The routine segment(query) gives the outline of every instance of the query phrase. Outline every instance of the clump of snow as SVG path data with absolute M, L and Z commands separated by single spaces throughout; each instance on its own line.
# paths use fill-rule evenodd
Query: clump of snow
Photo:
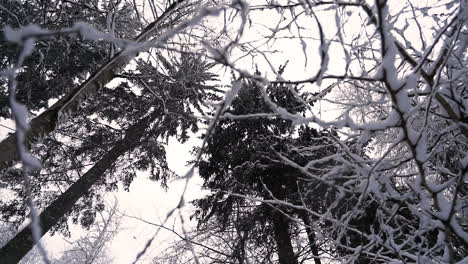
M 19 29 L 14 29 L 9 26 L 5 26 L 4 31 L 4 36 L 6 41 L 23 45 L 25 40 L 38 35 L 50 33 L 50 31 L 43 29 L 37 25 L 33 24 L 21 28 Z

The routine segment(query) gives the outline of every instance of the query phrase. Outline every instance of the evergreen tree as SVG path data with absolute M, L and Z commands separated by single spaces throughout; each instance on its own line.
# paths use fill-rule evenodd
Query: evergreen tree
M 71 76 L 67 80 L 68 87 L 72 87 L 58 101 L 30 121 L 30 128 L 26 134 L 25 143 L 27 147 L 53 132 L 69 116 L 77 114 L 83 100 L 88 98 L 92 98 L 99 90 L 117 77 L 117 73 L 121 72 L 137 54 L 121 48 L 115 52 L 110 52 L 108 57 L 99 65 L 91 67 L 92 70 L 86 73 L 81 82 L 73 83 L 77 76 Z M 176 25 L 178 21 L 190 15 L 195 5 L 185 0 L 180 0 L 168 4 L 162 14 L 135 36 L 131 38 L 132 41 L 139 42 L 147 40 L 155 36 L 162 35 L 164 30 L 168 30 Z M 16 139 L 16 133 L 13 133 L 0 143 L 0 168 L 7 168 L 17 158 Z M 89 29 L 85 28 L 78 33 L 83 35 L 90 34 Z M 132 21 L 133 19 L 127 15 L 122 18 L 127 17 L 126 21 Z M 81 2 L 71 3 L 79 6 L 83 5 Z M 48 102 L 49 96 L 42 102 Z M 115 44 L 111 40 L 111 48 Z M 90 7 L 86 2 L 83 6 Z M 99 1 L 97 1 L 94 6 L 98 6 Z M 61 69 L 62 63 L 57 68 Z M 129 28 L 137 28 L 137 25 Z M 60 89 L 60 87 L 54 87 L 54 89 Z M 124 23 L 122 27 L 127 27 Z M 47 15 L 46 10 L 43 14 Z M 93 22 L 90 26 L 94 26 Z M 65 48 L 69 47 L 65 44 Z M 62 35 L 58 33 L 55 35 Z
M 69 160 L 51 154 L 58 151 L 47 143 L 47 148 L 39 149 L 38 154 L 49 156 L 45 168 L 58 177 L 52 181 L 65 183 L 66 191 L 59 195 L 40 215 L 42 231 L 46 232 L 59 222 L 64 216 L 73 212 L 81 213 L 80 221 L 83 226 L 92 225 L 97 210 L 102 210 L 98 187 L 102 186 L 109 190 L 115 189 L 119 181 L 123 182 L 124 188 L 128 188 L 138 170 L 150 170 L 153 179 L 165 181 L 170 174 L 165 158 L 164 146 L 160 140 L 177 135 L 182 141 L 186 140 L 188 131 L 196 132 L 198 128 L 194 112 L 201 109 L 202 102 L 209 98 L 215 99 L 216 88 L 206 83 L 215 80 L 215 75 L 209 72 L 213 64 L 208 63 L 193 55 L 187 55 L 169 62 L 160 55 L 159 59 L 169 73 L 165 76 L 161 71 L 145 74 L 145 81 L 132 88 L 125 82 L 114 88 L 101 89 L 101 103 L 99 111 L 94 104 L 84 105 L 83 118 L 81 123 L 71 123 L 70 131 L 82 133 L 85 140 L 78 142 L 74 148 L 72 143 L 66 151 L 71 153 Z M 34 244 L 29 228 L 25 228 L 0 250 L 0 255 L 5 257 L 0 263 L 13 263 L 19 260 Z M 48 172 L 37 177 L 37 194 L 41 195 L 41 188 L 47 187 L 40 183 L 42 177 L 50 177 Z M 102 128 L 108 122 L 116 122 L 122 129 L 108 129 L 103 133 Z M 75 163 L 82 164 L 88 162 L 93 166 L 87 170 L 82 167 L 73 172 Z M 142 72 L 151 69 L 147 63 L 140 61 L 138 71 Z M 91 114 L 97 114 L 98 126 L 90 126 Z M 81 197 L 85 197 L 80 204 L 75 204 Z M 134 84 L 138 84 L 141 80 L 137 78 Z M 47 200 L 43 198 L 42 203 L 47 204 Z M 95 191 L 90 193 L 92 186 Z M 66 168 L 71 165 L 72 169 Z
M 72 35 L 61 35 L 38 41 L 35 46 L 35 51 L 26 60 L 23 64 L 23 70 L 17 75 L 17 80 L 20 84 L 17 90 L 17 100 L 24 104 L 32 111 L 37 111 L 48 107 L 49 100 L 58 98 L 71 91 L 74 85 L 81 83 L 112 55 L 113 44 L 109 43 L 84 40 Z M 98 1 L 64 1 L 60 0 L 42 1 L 2 0 L 0 4 L 0 29 L 5 30 L 6 26 L 16 29 L 30 25 L 35 24 L 49 30 L 58 30 L 72 27 L 75 22 L 85 22 L 102 31 L 109 32 L 107 21 L 107 16 L 113 15 L 112 26 L 115 30 L 114 34 L 119 37 L 130 38 L 136 34 L 136 29 L 141 26 L 131 10 L 131 6 L 125 3 L 121 5 L 106 6 Z M 0 41 L 0 70 L 4 70 L 11 66 L 16 60 L 19 44 Z M 0 83 L 0 117 L 9 118 L 10 114 L 7 100 L 8 94 L 6 82 L 2 79 Z
M 31 120 L 31 129 L 25 142 L 42 161 L 43 170 L 32 173 L 30 188 L 24 188 L 22 174 L 14 162 L 17 150 L 15 135 L 11 134 L 0 144 L 3 191 L 9 194 L 12 200 L 2 200 L 0 204 L 1 215 L 5 220 L 18 225 L 24 222 L 28 212 L 26 197 L 35 197 L 40 208 L 46 208 L 40 215 L 43 231 L 58 230 L 67 233 L 67 216 L 72 216 L 72 221 L 88 228 L 94 221 L 96 214 L 103 209 L 102 190 L 114 191 L 121 182 L 126 190 L 139 170 L 150 170 L 152 180 L 161 180 L 162 185 L 172 173 L 167 166 L 163 139 L 176 135 L 181 141 L 187 140 L 188 131 L 197 131 L 197 121 L 193 113 L 202 110 L 203 101 L 211 98 L 214 87 L 205 83 L 214 81 L 214 75 L 208 72 L 212 65 L 186 52 L 180 58 L 169 61 L 160 54 L 152 53 L 148 61 L 136 60 L 136 69 L 122 70 L 136 54 L 124 54 L 111 43 L 84 41 L 75 35 L 52 34 L 49 38 L 39 39 L 36 50 L 23 64 L 17 80 L 21 85 L 16 96 L 18 100 L 34 111 L 42 110 L 54 99 L 61 97 L 59 101 Z M 132 38 L 137 28 L 141 27 L 130 4 L 126 2 L 102 1 L 8 1 L 2 7 L 2 22 L 16 28 L 32 23 L 42 24 L 48 30 L 60 30 L 71 26 L 79 20 L 87 22 L 97 29 L 111 33 L 120 38 Z M 183 0 L 166 4 L 166 10 L 135 37 L 133 41 L 144 41 L 173 27 L 179 21 L 189 15 L 196 3 L 181 4 Z M 18 261 L 34 244 L 28 226 L 3 248 L 0 254 L 7 263 Z M 10 43 L 0 43 L 7 48 L 2 49 L 2 67 L 10 67 L 20 46 Z M 118 77 L 114 72 L 121 72 L 120 78 L 129 78 L 113 87 L 104 86 Z M 10 117 L 7 105 L 1 105 L 3 116 Z M 7 85 L 2 83 L 3 99 L 6 103 Z M 37 77 L 34 68 L 44 69 Z M 68 115 L 74 115 L 73 119 L 66 121 Z M 63 56 L 64 51 L 72 52 L 68 56 Z M 16 15 L 9 10 L 17 11 L 20 15 Z
M 220 121 L 206 147 L 205 158 L 200 164 L 200 175 L 204 180 L 204 187 L 213 190 L 213 194 L 195 202 L 199 209 L 197 215 L 200 226 L 205 224 L 214 217 L 222 229 L 233 225 L 240 229 L 238 239 L 240 248 L 248 241 L 257 240 L 255 244 L 271 245 L 273 240 L 280 264 L 298 263 L 298 255 L 294 251 L 292 239 L 292 230 L 301 224 L 292 220 L 298 215 L 308 226 L 309 247 L 315 257 L 315 262 L 320 263 L 317 243 L 306 211 L 279 204 L 261 203 L 249 200 L 249 198 L 264 200 L 275 200 L 294 205 L 299 205 L 301 201 L 300 194 L 308 184 L 299 170 L 288 165 L 277 155 L 280 153 L 293 159 L 304 166 L 307 161 L 302 154 L 297 152 L 299 146 L 323 146 L 320 150 L 316 150 L 307 158 L 320 159 L 335 150 L 328 131 L 317 131 L 313 128 L 302 126 L 297 129 L 293 127 L 291 121 L 287 121 L 277 116 L 271 115 L 265 118 L 227 118 Z M 270 85 L 264 90 L 253 81 L 245 81 L 230 109 L 224 115 L 243 116 L 260 113 L 273 114 L 271 107 L 265 100 L 265 95 L 277 105 L 293 113 L 303 113 L 306 109 L 304 102 L 306 93 L 299 96 L 298 88 L 290 85 Z M 239 264 L 244 262 L 239 255 L 242 250 L 235 249 Z M 323 201 L 314 199 L 317 206 L 323 206 Z M 315 173 L 324 173 L 317 169 Z

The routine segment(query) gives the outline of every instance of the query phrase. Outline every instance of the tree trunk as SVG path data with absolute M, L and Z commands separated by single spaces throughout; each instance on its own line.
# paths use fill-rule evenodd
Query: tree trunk
M 272 216 L 274 233 L 274 237 L 276 242 L 279 260 L 279 264 L 298 264 L 297 256 L 294 253 L 289 232 L 289 219 L 284 215 L 280 212 L 276 211 L 272 211 Z
M 321 264 L 321 261 L 319 255 L 318 247 L 315 240 L 316 240 L 315 234 L 313 229 L 312 229 L 310 221 L 308 215 L 304 212 L 299 214 L 304 223 L 307 235 L 309 241 L 309 245 L 314 256 L 314 263 L 317 264 Z
M 26 135 L 24 144 L 27 148 L 41 138 L 48 135 L 55 130 L 61 120 L 65 119 L 68 115 L 72 114 L 79 109 L 81 100 L 97 92 L 100 88 L 104 86 L 114 79 L 115 74 L 128 64 L 137 54 L 133 54 L 123 51 L 121 51 L 103 65 L 90 76 L 86 81 L 59 100 L 43 113 L 31 120 L 30 124 L 30 128 Z M 0 143 L 0 168 L 6 168 L 10 166 L 12 162 L 18 158 L 16 137 L 16 133 L 13 133 Z M 169 6 L 161 16 L 151 23 L 136 37 L 133 40 L 138 42 L 147 39 L 152 31 L 153 31 L 182 3 L 187 0 L 178 0 Z
M 126 132 L 125 138 L 116 143 L 113 148 L 109 151 L 90 169 L 78 180 L 74 183 L 50 205 L 43 211 L 39 215 L 42 234 L 46 233 L 66 214 L 70 212 L 77 201 L 86 194 L 89 190 L 103 175 L 105 171 L 111 167 L 120 156 L 133 149 L 139 144 L 141 139 L 145 133 L 145 125 L 155 117 L 156 111 L 150 115 L 142 119 L 130 127 Z M 0 249 L 0 264 L 11 264 L 18 263 L 32 248 L 35 244 L 32 235 L 30 224 L 24 228 L 11 239 L 5 246 Z

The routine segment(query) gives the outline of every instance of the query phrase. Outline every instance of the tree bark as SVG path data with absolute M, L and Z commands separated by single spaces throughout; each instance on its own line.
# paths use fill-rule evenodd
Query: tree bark
M 309 245 L 314 256 L 314 263 L 317 264 L 321 264 L 321 261 L 319 255 L 318 247 L 316 243 L 316 239 L 314 231 L 311 226 L 311 224 L 308 215 L 304 212 L 299 214 L 304 223 L 307 235 L 309 241 Z
M 156 116 L 156 111 L 142 119 L 130 127 L 126 132 L 125 138 L 117 142 L 111 150 L 110 150 L 90 169 L 78 180 L 74 183 L 50 205 L 43 211 L 39 215 L 42 234 L 46 233 L 66 214 L 70 212 L 77 201 L 86 194 L 92 186 L 103 176 L 104 172 L 112 166 L 120 156 L 133 149 L 139 144 L 145 133 L 146 124 Z M 0 264 L 11 264 L 18 263 L 32 248 L 35 244 L 33 239 L 31 230 L 32 226 L 30 224 L 24 228 L 11 239 L 5 246 L 0 249 Z
M 52 133 L 58 125 L 59 121 L 63 121 L 66 117 L 75 112 L 79 109 L 81 101 L 98 91 L 102 87 L 106 85 L 115 78 L 115 74 L 128 64 L 137 54 L 131 54 L 125 51 L 121 51 L 103 65 L 95 72 L 83 83 L 54 104 L 48 109 L 38 116 L 31 120 L 30 124 L 30 128 L 26 135 L 24 143 L 28 149 L 30 145 L 34 144 L 37 140 Z M 0 143 L 0 168 L 6 168 L 10 166 L 12 162 L 18 158 L 16 137 L 16 133 L 12 133 Z M 160 17 L 150 24 L 136 37 L 133 40 L 138 42 L 147 39 L 152 32 L 170 15 L 176 10 L 178 6 L 187 0 L 178 0 L 171 4 Z
M 289 219 L 284 215 L 280 212 L 276 211 L 273 211 L 272 214 L 273 227 L 274 231 L 274 236 L 277 246 L 277 251 L 279 260 L 279 264 L 298 264 L 297 256 L 294 253 L 289 232 Z

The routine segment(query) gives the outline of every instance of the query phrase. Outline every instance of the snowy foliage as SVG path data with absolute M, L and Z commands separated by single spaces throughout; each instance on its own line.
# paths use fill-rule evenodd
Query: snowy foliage
M 122 187 L 127 190 L 138 172 L 145 171 L 164 185 L 171 173 L 165 158 L 165 139 L 176 136 L 182 143 L 202 127 L 203 135 L 190 170 L 183 178 L 189 185 L 198 167 L 210 196 L 195 202 L 199 228 L 179 234 L 182 243 L 177 243 L 154 261 L 197 263 L 233 262 L 238 263 L 278 262 L 284 264 L 304 262 L 329 263 L 466 263 L 468 259 L 468 94 L 467 86 L 468 4 L 465 0 L 421 1 L 354 0 L 334 1 L 199 1 L 183 0 L 167 1 L 50 1 L 50 5 L 18 1 L 0 1 L 1 43 L 0 117 L 14 120 L 17 129 L 0 143 L 0 186 L 19 198 L 16 206 L 1 200 L 2 218 L 21 224 L 30 216 L 32 232 L 21 231 L 5 247 L 0 250 L 13 263 L 27 251 L 36 243 L 44 261 L 49 263 L 46 251 L 40 244 L 41 228 L 67 232 L 66 215 L 89 229 L 102 209 L 102 193 Z M 156 234 L 136 255 L 135 263 L 141 260 L 156 239 Z M 177 207 L 168 214 L 166 220 L 177 212 L 183 222 L 184 192 Z M 97 238 L 85 245 L 87 255 L 105 239 Z M 233 84 L 221 86 L 218 82 L 228 82 L 230 72 Z M 41 18 L 33 16 L 37 9 L 43 12 Z M 75 259 L 83 257 L 71 254 L 63 258 Z M 75 8 L 86 14 L 80 20 Z M 214 71 L 222 75 L 219 81 Z

